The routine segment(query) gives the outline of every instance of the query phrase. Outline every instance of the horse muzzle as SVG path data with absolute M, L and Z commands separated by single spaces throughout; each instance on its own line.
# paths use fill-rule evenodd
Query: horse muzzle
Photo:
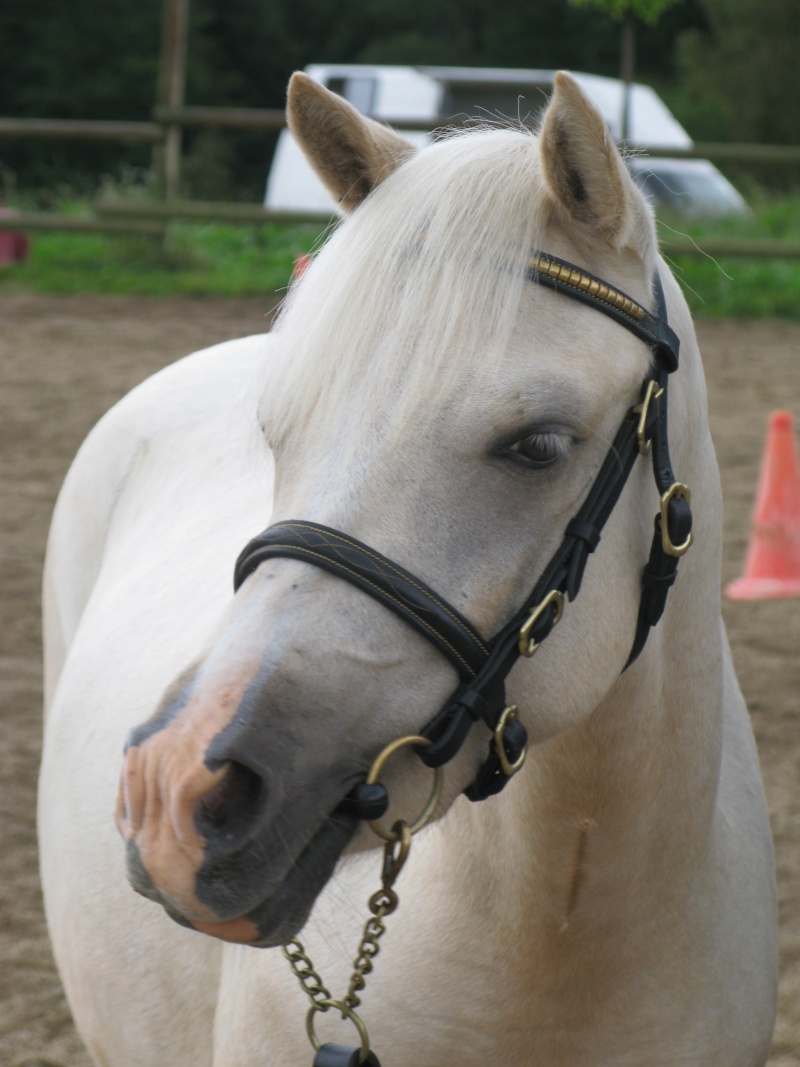
M 347 758 L 338 759 L 329 749 L 315 757 L 284 717 L 263 715 L 265 697 L 255 669 L 225 679 L 224 686 L 201 684 L 191 675 L 166 697 L 155 717 L 132 733 L 124 758 L 117 805 L 117 825 L 126 843 L 129 880 L 139 893 L 162 904 L 175 921 L 224 939 L 253 944 L 277 944 L 300 930 L 312 905 L 358 825 L 356 818 L 340 808 L 341 801 L 363 772 Z
M 206 766 L 183 767 L 185 758 L 178 761 L 169 736 L 128 748 L 121 780 L 116 821 L 126 844 L 129 881 L 139 893 L 159 903 L 179 923 L 224 940 L 250 944 L 280 944 L 302 928 L 315 899 L 333 871 L 336 862 L 358 826 L 356 819 L 337 809 L 346 786 L 334 791 L 330 812 L 321 814 L 316 802 L 290 795 L 274 812 L 268 775 L 233 759 L 210 771 Z

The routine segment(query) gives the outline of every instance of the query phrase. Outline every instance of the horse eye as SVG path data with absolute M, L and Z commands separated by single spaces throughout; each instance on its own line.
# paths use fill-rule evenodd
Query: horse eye
M 567 453 L 569 443 L 565 437 L 556 433 L 537 432 L 529 435 L 502 450 L 502 454 L 509 459 L 524 466 L 535 468 L 544 468 L 553 464 Z

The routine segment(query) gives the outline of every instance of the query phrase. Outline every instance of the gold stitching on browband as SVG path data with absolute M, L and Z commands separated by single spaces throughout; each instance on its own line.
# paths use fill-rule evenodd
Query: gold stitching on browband
M 563 284 L 571 286 L 608 305 L 639 322 L 644 320 L 646 313 L 645 309 L 620 292 L 579 271 L 553 262 L 542 255 L 531 259 L 530 269 Z

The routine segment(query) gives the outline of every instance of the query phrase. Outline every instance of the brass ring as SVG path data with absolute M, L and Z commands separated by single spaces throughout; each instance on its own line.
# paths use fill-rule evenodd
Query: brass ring
M 640 415 L 636 431 L 638 451 L 644 457 L 650 452 L 651 440 L 646 437 L 646 426 L 651 400 L 660 398 L 665 390 L 659 388 L 657 380 L 649 380 L 643 402 L 634 408 L 634 412 Z
M 665 554 L 677 558 L 685 554 L 693 542 L 693 533 L 690 531 L 685 541 L 679 545 L 674 545 L 671 539 L 668 521 L 668 505 L 672 499 L 684 499 L 690 504 L 691 496 L 689 487 L 682 483 L 676 482 L 662 495 L 660 503 L 662 548 Z
M 513 777 L 522 767 L 525 763 L 528 751 L 528 745 L 526 741 L 516 761 L 510 763 L 506 754 L 503 736 L 506 725 L 510 722 L 518 719 L 518 707 L 510 704 L 503 712 L 494 733 L 494 741 L 495 749 L 499 758 L 503 772 L 508 778 Z
M 371 785 L 375 783 L 387 760 L 399 750 L 406 746 L 431 745 L 430 739 L 415 735 L 410 735 L 402 737 L 387 745 L 374 761 L 366 778 L 366 784 Z M 438 803 L 442 789 L 444 773 L 442 767 L 436 767 L 434 771 L 434 780 L 433 787 L 426 806 L 416 820 L 409 824 L 409 832 L 413 836 L 428 823 Z M 374 832 L 385 841 L 392 841 L 397 840 L 397 835 L 392 831 L 386 831 L 378 820 L 371 820 L 368 824 Z
M 361 1045 L 359 1064 L 365 1064 L 370 1051 L 368 1032 L 364 1023 L 358 1014 L 343 1001 L 329 999 L 313 1002 L 308 1011 L 306 1018 L 306 1029 L 309 1040 L 314 1050 L 319 1050 L 321 1044 L 315 1033 L 314 1016 L 317 1012 L 327 1012 L 330 1008 L 334 1008 L 341 1013 L 342 1019 L 349 1019 L 355 1027 L 358 1033 Z

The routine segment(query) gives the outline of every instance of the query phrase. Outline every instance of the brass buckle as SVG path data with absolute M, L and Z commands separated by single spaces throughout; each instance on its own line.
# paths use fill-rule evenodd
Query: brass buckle
M 677 546 L 672 543 L 667 518 L 669 502 L 673 499 L 686 499 L 688 504 L 691 499 L 690 489 L 684 483 L 675 482 L 660 498 L 662 548 L 665 553 L 673 557 L 683 556 L 693 542 L 693 535 L 690 531 L 686 540 L 683 544 Z
M 414 735 L 399 738 L 385 747 L 372 764 L 365 782 L 370 785 L 376 782 L 385 763 L 397 751 L 408 746 L 431 745 L 430 739 Z M 421 814 L 409 824 L 409 834 L 413 836 L 428 823 L 438 803 L 442 789 L 444 774 L 442 767 L 435 767 L 434 772 L 434 781 L 430 796 Z M 378 820 L 369 821 L 370 828 L 385 841 L 398 841 L 398 835 L 394 830 L 390 831 L 385 830 Z
M 648 383 L 643 402 L 634 408 L 634 412 L 640 415 L 637 427 L 636 434 L 638 450 L 641 455 L 645 456 L 649 453 L 651 446 L 651 440 L 646 438 L 646 425 L 648 417 L 650 404 L 652 399 L 658 399 L 663 395 L 664 389 L 659 387 L 657 381 L 652 380 Z
M 519 650 L 522 656 L 530 658 L 542 644 L 530 638 L 530 631 L 543 613 L 552 603 L 556 603 L 556 614 L 553 621 L 553 627 L 559 622 L 563 612 L 563 593 L 557 589 L 551 591 L 534 610 L 520 631 L 519 640 Z
M 508 759 L 503 741 L 503 736 L 506 725 L 518 718 L 518 707 L 510 704 L 503 712 L 494 733 L 494 743 L 504 774 L 509 778 L 513 777 L 522 767 L 527 757 L 528 747 L 526 743 L 519 757 L 512 764 Z

